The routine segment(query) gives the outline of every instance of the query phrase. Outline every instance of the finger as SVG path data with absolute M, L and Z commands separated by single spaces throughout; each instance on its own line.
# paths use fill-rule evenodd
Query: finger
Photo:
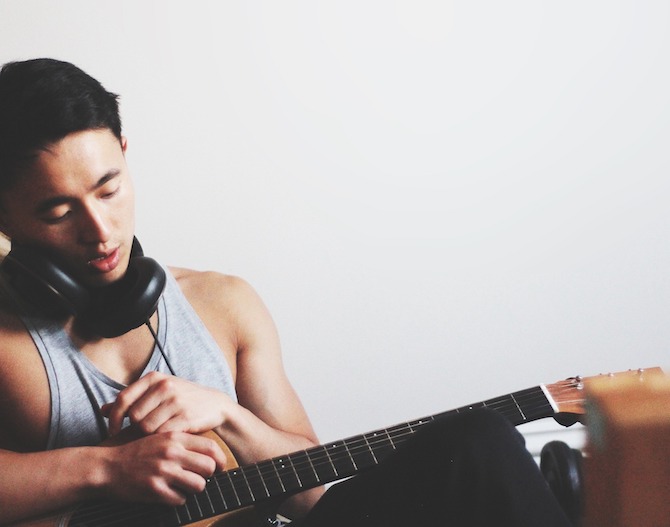
M 180 418 L 181 411 L 175 395 L 173 379 L 164 379 L 148 387 L 145 393 L 129 407 L 127 414 L 133 424 L 137 426 L 146 434 L 161 432 L 186 432 L 188 423 L 184 418 Z
M 158 399 L 148 397 L 152 392 L 152 388 L 161 382 L 166 376 L 157 372 L 151 372 L 130 385 L 119 393 L 116 400 L 103 406 L 109 420 L 109 433 L 113 435 L 119 432 L 122 428 L 123 420 L 126 416 L 131 416 L 131 410 L 134 414 L 130 421 L 140 421 L 144 415 L 156 407 L 159 403 Z
M 110 436 L 117 435 L 120 431 L 122 422 L 117 424 L 110 416 L 112 413 L 114 407 L 114 403 L 106 403 L 100 407 L 100 413 L 103 417 L 108 418 L 108 432 Z
M 148 424 L 155 426 L 154 433 L 183 432 L 194 432 L 189 427 L 188 420 L 180 414 L 176 414 L 174 413 L 168 416 L 168 409 L 166 408 L 161 411 L 162 407 L 161 407 L 147 417 Z
M 190 451 L 198 454 L 204 456 L 214 462 L 214 466 L 206 466 L 212 470 L 205 475 L 208 477 L 216 470 L 221 470 L 225 469 L 227 463 L 227 459 L 226 455 L 219 445 L 215 440 L 200 435 L 186 434 L 180 434 L 184 437 L 183 442 L 184 446 Z
M 163 502 L 169 505 L 176 506 L 185 504 L 187 495 L 203 491 L 206 485 L 206 481 L 207 475 L 201 475 L 194 471 L 189 470 L 184 467 L 175 468 L 173 473 L 163 475 L 154 479 L 151 486 L 153 494 Z

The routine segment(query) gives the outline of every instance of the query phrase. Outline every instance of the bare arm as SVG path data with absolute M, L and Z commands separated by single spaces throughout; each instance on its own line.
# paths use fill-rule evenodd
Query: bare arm
M 144 501 L 159 501 L 172 504 L 182 503 L 185 493 L 201 490 L 208 475 L 225 464 L 225 458 L 215 442 L 188 434 L 160 434 L 117 446 L 69 448 L 45 451 L 49 429 L 50 411 L 50 393 L 43 364 L 30 338 L 18 319 L 0 310 L 0 524 L 17 521 L 59 509 L 91 497 L 101 496 Z
M 206 478 L 225 465 L 225 458 L 214 441 L 194 435 L 179 433 L 155 435 L 113 447 L 82 447 L 30 453 L 18 453 L 0 449 L 0 464 L 4 468 L 0 488 L 0 524 L 35 516 L 92 498 L 114 498 L 131 501 L 156 502 L 177 505 L 183 503 L 186 494 L 203 490 Z
M 127 415 L 146 433 L 180 430 L 195 433 L 214 429 L 231 449 L 241 465 L 308 448 L 317 444 L 317 438 L 302 405 L 285 375 L 277 332 L 270 315 L 260 298 L 247 283 L 237 278 L 211 273 L 196 273 L 177 270 L 176 275 L 185 294 L 219 344 L 236 376 L 237 404 L 224 394 L 161 374 L 152 374 L 141 379 L 122 392 L 114 405 L 105 409 L 110 417 L 110 430 L 119 431 L 123 416 Z M 314 489 L 290 499 L 286 513 L 297 517 L 309 509 L 322 493 L 322 489 Z

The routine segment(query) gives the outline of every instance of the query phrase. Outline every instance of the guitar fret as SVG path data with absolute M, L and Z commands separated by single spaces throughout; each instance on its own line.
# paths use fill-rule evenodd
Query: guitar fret
M 479 408 L 484 407 L 484 403 L 489 408 L 494 410 L 504 416 L 510 421 L 514 422 L 516 417 L 518 415 L 517 405 L 511 396 L 493 398 L 478 406 L 474 404 L 474 408 Z
M 314 468 L 312 461 L 308 452 L 306 451 L 302 451 L 290 455 L 289 457 L 293 466 L 297 473 L 302 488 L 310 488 L 319 484 L 320 479 Z
M 305 451 L 305 456 L 309 463 L 309 466 L 315 478 L 315 483 L 321 483 L 321 478 L 320 478 L 312 460 L 310 455 L 306 452 Z
M 282 483 L 282 487 L 288 492 L 298 490 L 300 487 L 298 480 L 292 469 L 287 466 L 285 458 L 274 458 L 274 463 L 276 471 Z
M 234 503 L 236 500 L 236 496 L 234 488 L 230 480 L 230 476 L 228 472 L 224 472 L 217 475 L 213 478 L 220 498 L 224 508 L 223 511 L 227 511 L 237 507 L 240 503 Z
M 270 495 L 271 495 L 267 486 L 265 480 L 258 464 L 254 465 L 254 466 L 260 477 L 259 481 L 262 483 L 264 492 L 266 497 L 270 497 Z
M 385 429 L 384 432 L 385 432 L 391 446 L 392 446 L 393 450 L 397 450 L 396 449 L 395 443 L 394 443 L 392 438 L 389 433 L 388 429 Z
M 239 472 L 240 473 L 249 492 L 251 499 L 252 503 L 256 501 L 256 499 L 249 483 L 249 481 L 246 475 L 244 468 L 241 468 Z
M 240 506 L 242 503 L 239 496 L 237 492 L 236 486 L 232 478 L 235 472 L 231 472 L 229 471 L 225 473 L 227 477 L 227 480 L 233 493 L 238 506 Z
M 254 503 L 255 499 L 248 481 L 244 468 L 239 467 L 229 472 L 229 478 L 232 484 L 235 495 L 239 505 L 246 505 Z
M 326 452 L 338 479 L 347 477 L 357 472 L 355 464 L 348 450 L 347 441 L 346 440 L 338 442 L 330 443 L 326 451 Z
M 355 471 L 359 471 L 374 465 L 377 464 L 369 443 L 363 435 L 345 440 L 344 443 L 347 453 L 353 465 Z
M 202 517 L 215 513 L 215 509 L 209 494 L 205 486 L 205 490 L 202 492 L 195 495 L 199 497 L 198 502 Z
M 380 461 L 394 450 L 394 446 L 387 432 L 385 430 L 384 433 L 374 432 L 365 435 L 366 440 L 371 446 L 371 450 L 374 454 L 375 459 L 377 463 Z
M 278 480 L 281 485 L 282 491 L 286 493 L 286 489 L 280 474 L 274 462 L 271 462 L 274 470 L 276 474 Z
M 213 480 L 216 486 L 218 493 L 218 495 L 220 499 L 223 506 L 223 510 L 228 510 L 229 506 L 225 498 L 225 494 L 219 483 L 219 478 L 214 476 Z
M 191 498 L 194 503 L 195 510 L 195 514 L 192 514 L 192 516 L 199 519 L 203 517 L 203 510 L 200 503 L 201 499 L 201 494 L 199 493 L 188 497 Z
M 339 477 L 339 474 L 337 469 L 329 452 L 328 448 L 325 448 L 324 451 L 332 468 L 335 475 L 335 476 Z
M 189 501 L 190 495 L 187 499 L 186 503 L 178 507 L 177 509 L 180 522 L 188 523 L 194 521 L 194 518 L 192 517 L 189 505 Z
M 308 450 L 306 453 L 308 457 L 316 475 L 317 481 L 333 481 L 338 478 L 335 467 L 333 465 L 327 450 L 326 446 L 319 446 Z
M 287 492 L 276 469 L 273 462 L 270 460 L 257 464 L 258 470 L 268 490 L 269 495 L 278 495 Z
M 554 409 L 541 387 L 537 387 L 521 391 L 516 394 L 517 400 L 521 403 L 523 401 L 522 406 L 525 408 L 525 412 L 528 422 L 554 413 Z
M 348 446 L 346 441 L 344 441 L 343 444 L 347 454 L 352 463 L 354 470 L 357 471 L 359 470 L 355 460 L 354 459 Z
M 395 450 L 397 446 L 396 442 L 400 442 L 404 439 L 408 432 L 408 426 L 407 422 L 387 429 L 387 434 L 391 441 L 393 447 Z
M 301 479 L 297 472 L 291 456 L 287 456 L 288 461 L 290 464 L 297 481 L 299 487 L 302 488 L 303 486 Z
M 367 434 L 362 436 L 372 457 L 373 461 L 373 462 L 376 466 L 379 462 L 367 438 Z
M 514 396 L 514 394 L 511 394 L 511 398 L 516 406 L 523 420 L 526 420 L 525 415 L 522 410 Z
M 166 518 L 166 527 L 170 526 L 170 527 L 174 526 L 178 526 L 182 524 L 182 522 L 180 518 L 178 507 L 174 507 L 176 508 L 173 508 L 171 518 Z M 174 524 L 173 522 L 174 519 Z
M 428 418 L 424 418 L 413 421 L 407 423 L 408 426 L 412 432 L 416 432 L 417 430 L 435 419 L 431 418 L 433 417 L 426 417 Z

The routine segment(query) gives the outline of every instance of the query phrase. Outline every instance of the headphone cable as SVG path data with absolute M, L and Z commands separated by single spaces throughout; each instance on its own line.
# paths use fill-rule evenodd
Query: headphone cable
M 172 375 L 176 377 L 177 376 L 174 371 L 170 363 L 154 329 L 149 319 L 147 319 L 145 323 L 151 333 L 155 343 L 159 350 L 167 367 Z

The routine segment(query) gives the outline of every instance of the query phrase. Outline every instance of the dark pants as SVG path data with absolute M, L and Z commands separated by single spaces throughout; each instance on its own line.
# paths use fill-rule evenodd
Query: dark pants
M 299 527 L 419 527 L 463 526 L 527 527 L 569 527 L 570 523 L 555 499 L 532 457 L 525 448 L 523 437 L 499 414 L 486 410 L 478 410 L 437 420 L 424 427 L 377 467 L 331 487 L 306 517 L 295 525 Z

